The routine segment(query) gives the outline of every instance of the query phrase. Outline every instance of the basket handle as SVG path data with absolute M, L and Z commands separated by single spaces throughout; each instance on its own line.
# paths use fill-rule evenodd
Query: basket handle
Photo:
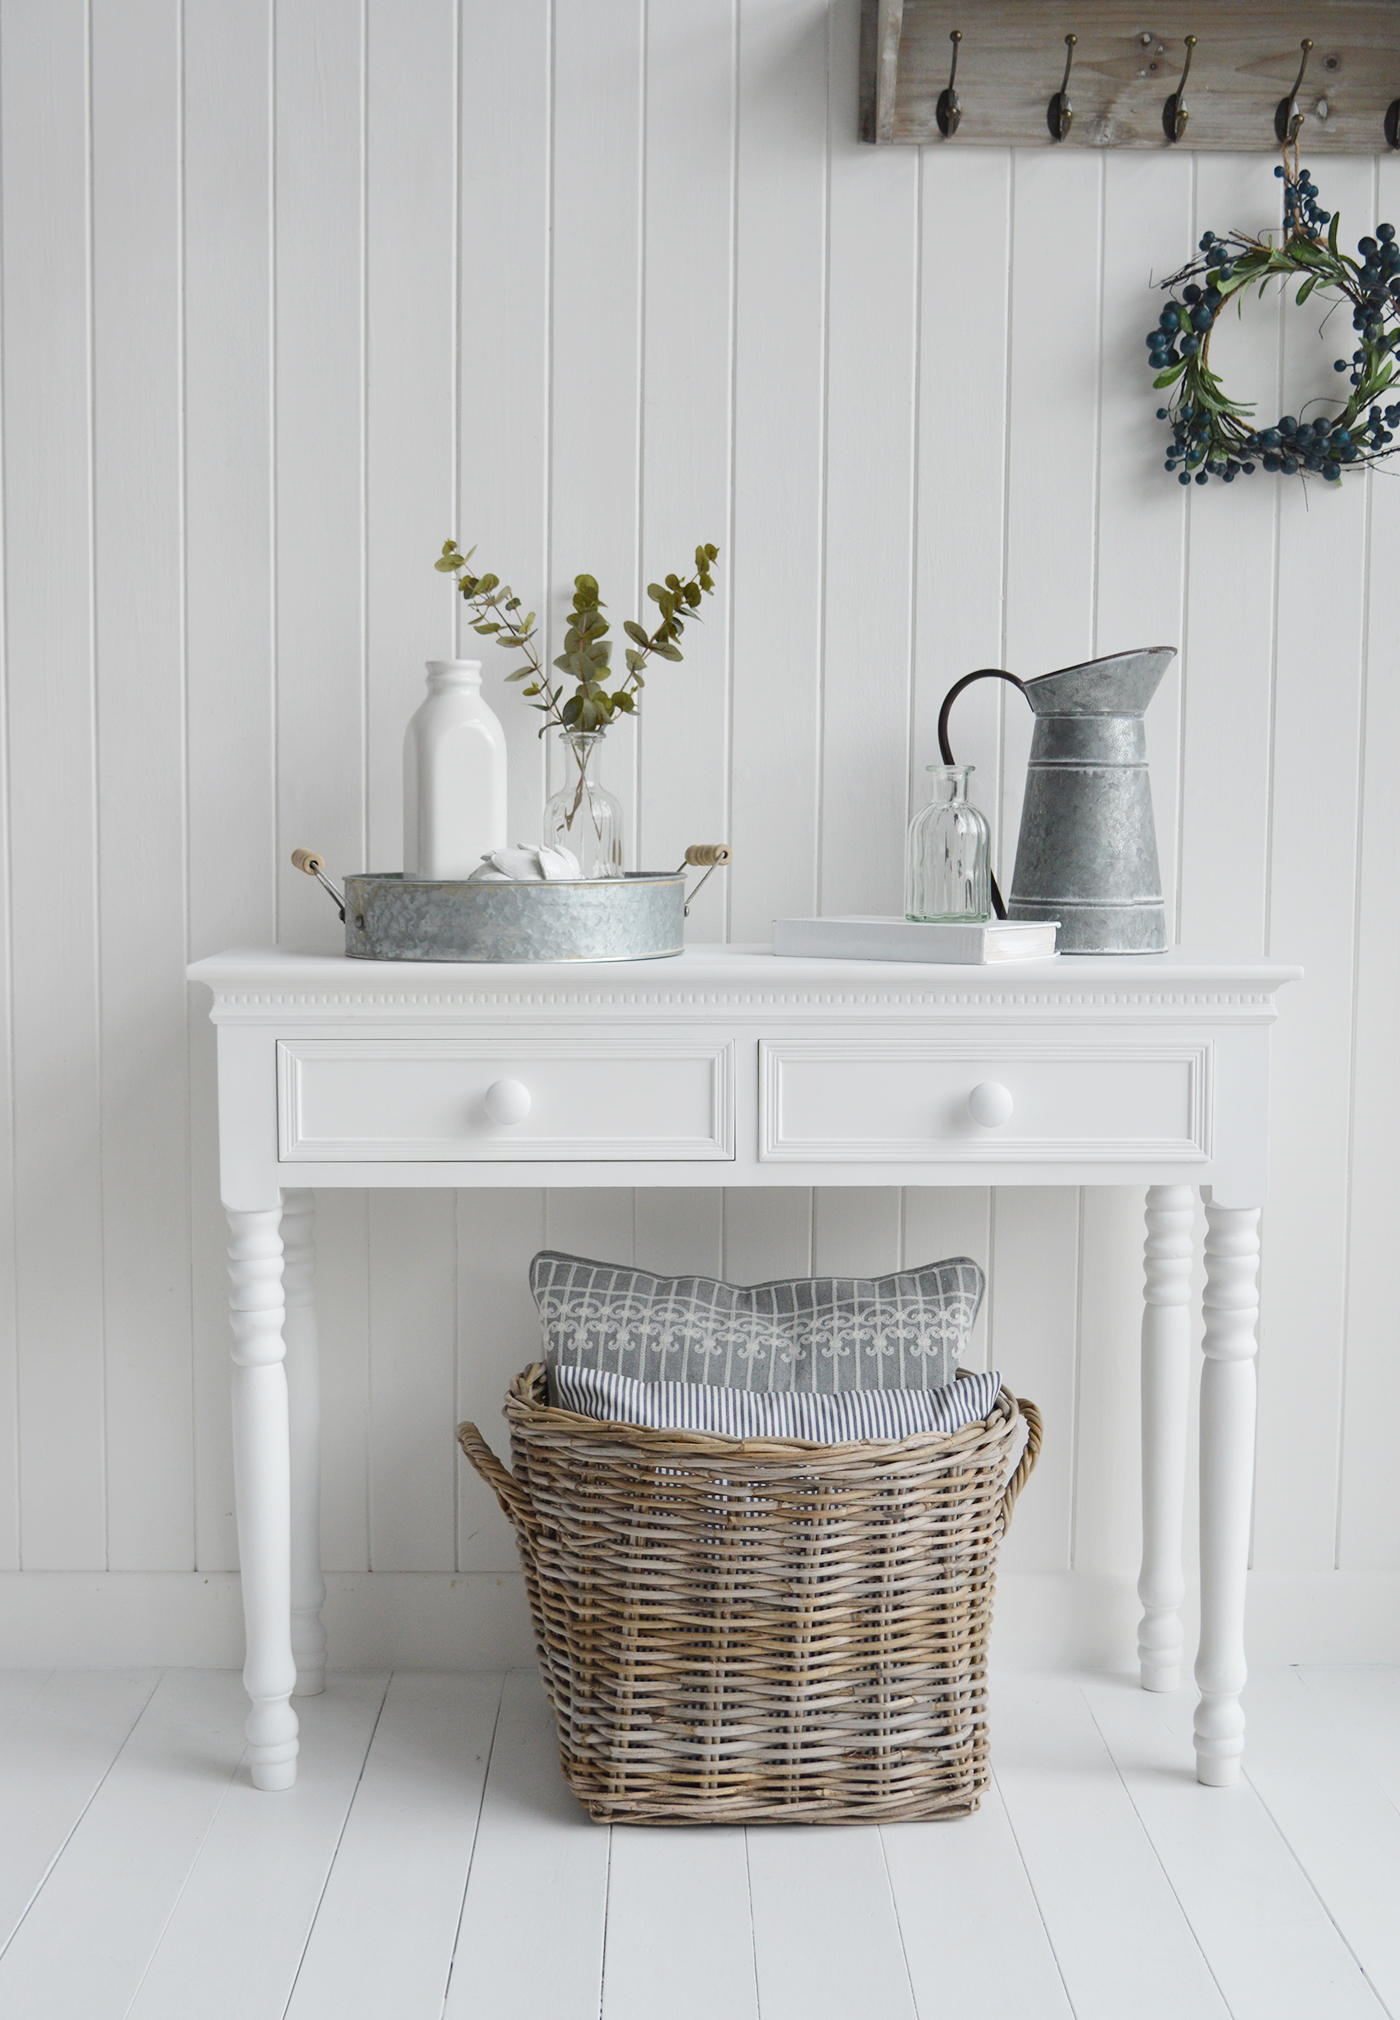
M 473 1422 L 464 1422 L 457 1427 L 457 1440 L 464 1454 L 478 1473 L 492 1489 L 504 1513 L 517 1529 L 523 1527 L 528 1508 L 527 1497 L 510 1471 L 497 1456 Z
M 1025 1399 L 1017 1399 L 1019 1409 L 1027 1421 L 1028 1433 L 1026 1445 L 1018 1465 L 1006 1484 L 1003 1495 L 1002 1508 L 1003 1534 L 1008 1526 L 1016 1500 L 1033 1471 L 1042 1446 L 1043 1430 L 1041 1415 L 1036 1405 Z

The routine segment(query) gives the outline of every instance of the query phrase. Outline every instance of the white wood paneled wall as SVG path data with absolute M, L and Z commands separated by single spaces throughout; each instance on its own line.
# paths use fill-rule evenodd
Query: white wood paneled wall
M 1307 495 L 1265 477 L 1188 496 L 1163 474 L 1142 355 L 1152 277 L 1181 263 L 1203 226 L 1268 225 L 1278 202 L 1269 158 L 860 148 L 854 139 L 858 0 L 2 0 L 4 771 L 0 1200 L 0 1568 L 218 1571 L 235 1563 L 210 1027 L 181 978 L 186 959 L 242 942 L 334 949 L 338 922 L 288 852 L 315 843 L 338 870 L 398 863 L 400 738 L 428 656 L 454 650 L 454 601 L 430 559 L 449 532 L 557 615 L 573 572 L 596 572 L 619 620 L 702 538 L 721 546 L 720 592 L 615 755 L 641 857 L 669 865 L 692 839 L 731 838 L 737 862 L 697 905 L 695 935 L 762 940 L 775 912 L 896 908 L 903 832 L 946 685 L 975 664 L 1036 672 L 1114 648 L 1179 641 L 1183 653 L 1148 717 L 1164 875 L 1182 941 L 1306 963 L 1278 1026 L 1275 1179 L 1265 1229 L 1256 1564 L 1275 1572 L 1400 1569 L 1400 1532 L 1387 1467 L 1400 1396 L 1393 1281 L 1398 937 L 1388 922 L 1400 766 L 1400 484 L 1386 475 Z M 966 1249 L 990 1272 L 981 1349 L 1046 1408 L 1047 1454 L 1010 1543 L 1016 1569 L 1126 1570 L 1135 1562 L 1139 1195 L 909 1190 L 322 1195 L 319 1253 L 327 1368 L 326 1563 L 341 1570 L 489 1570 L 513 1563 L 506 1527 L 453 1454 L 459 1414 L 494 1424 L 502 1386 L 532 1345 L 524 1262 L 540 1242 L 751 1279 L 792 1269 L 875 1270 Z M 1030 722 L 1014 696 L 982 687 L 961 703 L 957 734 L 1010 864 Z M 1315 320 L 1262 307 L 1220 341 L 1267 413 L 1321 381 Z M 1400 163 L 1342 160 L 1321 178 L 1351 235 L 1400 210 Z M 545 779 L 540 745 L 491 669 L 512 740 L 512 829 L 533 832 Z

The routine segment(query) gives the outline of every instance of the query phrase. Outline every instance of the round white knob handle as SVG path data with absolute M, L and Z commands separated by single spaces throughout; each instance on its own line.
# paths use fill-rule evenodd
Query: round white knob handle
M 978 1083 L 968 1096 L 967 1107 L 972 1119 L 985 1128 L 999 1128 L 1010 1119 L 1014 1106 L 1012 1094 L 1004 1085 L 994 1082 Z
M 529 1089 L 520 1081 L 512 1079 L 500 1079 L 490 1085 L 483 1100 L 487 1116 L 494 1122 L 504 1125 L 517 1124 L 525 1119 L 531 1111 L 532 1101 Z

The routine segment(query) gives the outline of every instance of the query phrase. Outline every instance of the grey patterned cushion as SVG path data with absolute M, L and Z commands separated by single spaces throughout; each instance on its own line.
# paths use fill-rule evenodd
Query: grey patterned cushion
M 983 1295 L 984 1275 L 974 1260 L 956 1258 L 870 1280 L 827 1278 L 782 1280 L 745 1288 L 698 1276 L 660 1277 L 645 1271 L 544 1250 L 531 1261 L 530 1282 L 542 1322 L 546 1364 L 621 1373 L 642 1380 L 668 1380 L 762 1390 L 830 1393 L 860 1389 L 937 1389 L 953 1382 Z

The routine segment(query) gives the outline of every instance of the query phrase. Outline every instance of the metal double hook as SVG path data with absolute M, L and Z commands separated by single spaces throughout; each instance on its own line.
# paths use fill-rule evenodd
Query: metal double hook
M 953 29 L 949 38 L 953 46 L 952 62 L 948 84 L 937 100 L 935 114 L 940 133 L 946 138 L 956 133 L 963 113 L 955 86 L 959 47 L 962 37 L 961 30 Z
M 1274 129 L 1276 138 L 1281 146 L 1295 145 L 1305 116 L 1298 110 L 1296 102 L 1298 93 L 1301 88 L 1314 42 L 1306 37 L 1301 43 L 1302 59 L 1297 78 L 1291 92 L 1279 102 L 1275 112 Z
M 1176 143 L 1183 138 L 1190 116 L 1184 104 L 1185 91 L 1191 68 L 1192 58 L 1197 42 L 1196 36 L 1189 35 L 1185 38 L 1186 58 L 1181 78 L 1176 90 L 1165 101 L 1162 114 L 1163 129 L 1169 142 Z
M 1052 140 L 1059 142 L 1067 137 L 1073 121 L 1073 108 L 1068 95 L 1068 90 L 1077 37 L 1071 32 L 1064 37 L 1067 52 L 1064 74 L 1060 90 L 1050 99 L 1047 109 L 1047 123 Z

